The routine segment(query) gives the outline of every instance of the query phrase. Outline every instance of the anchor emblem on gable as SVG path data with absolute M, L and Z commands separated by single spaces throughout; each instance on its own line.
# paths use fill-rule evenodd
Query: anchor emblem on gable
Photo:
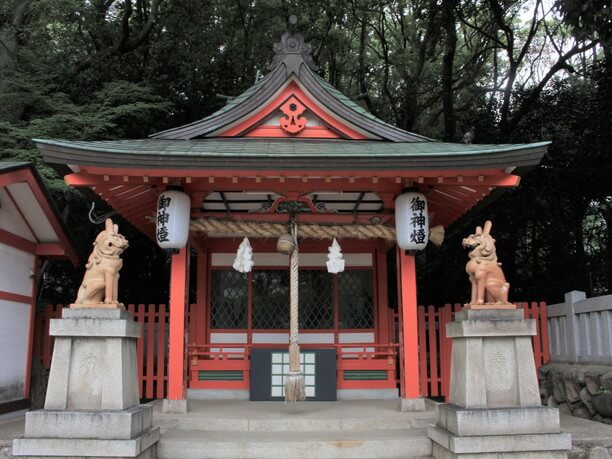
M 295 96 L 291 96 L 284 104 L 280 106 L 281 112 L 287 116 L 279 119 L 282 130 L 290 134 L 296 134 L 303 130 L 307 123 L 307 119 L 301 116 L 306 109 L 306 108 Z

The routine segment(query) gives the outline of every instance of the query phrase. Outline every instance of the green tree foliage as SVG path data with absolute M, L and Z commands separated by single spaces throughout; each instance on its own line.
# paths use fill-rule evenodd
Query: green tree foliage
M 518 296 L 553 299 L 572 286 L 600 293 L 611 287 L 612 194 L 605 174 L 609 174 L 611 67 L 609 36 L 610 9 L 600 0 L 585 1 L 559 0 L 553 9 L 544 0 L 314 0 L 302 3 L 295 0 L 88 0 L 0 0 L 0 159 L 23 159 L 35 162 L 74 229 L 85 256 L 98 227 L 84 223 L 93 196 L 67 189 L 55 169 L 42 162 L 31 139 L 42 137 L 95 140 L 146 137 L 150 133 L 203 118 L 224 104 L 215 94 L 237 96 L 268 70 L 273 44 L 285 30 L 289 14 L 298 14 L 301 31 L 313 45 L 313 56 L 321 74 L 343 92 L 355 98 L 377 116 L 399 126 L 435 138 L 456 142 L 471 125 L 476 127 L 476 143 L 553 139 L 547 159 L 517 189 L 506 193 L 489 208 L 474 211 L 451 228 L 446 246 L 423 253 L 421 299 L 439 302 L 458 299 L 467 292 L 460 239 L 491 215 L 506 270 Z M 132 242 L 126 255 L 124 293 L 148 292 L 148 301 L 163 302 L 167 297 L 164 264 L 168 258 L 122 222 L 121 226 Z M 66 267 L 50 266 L 44 294 L 51 299 L 70 301 L 75 281 Z M 447 279 L 444 290 L 439 288 L 440 278 Z

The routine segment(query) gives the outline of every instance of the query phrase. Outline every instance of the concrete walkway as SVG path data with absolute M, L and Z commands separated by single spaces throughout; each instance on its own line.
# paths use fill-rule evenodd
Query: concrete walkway
M 4 415 L 0 420 L 0 459 L 11 458 L 10 454 L 12 445 L 12 440 L 17 437 L 23 436 L 24 430 L 25 414 L 15 413 L 12 415 Z

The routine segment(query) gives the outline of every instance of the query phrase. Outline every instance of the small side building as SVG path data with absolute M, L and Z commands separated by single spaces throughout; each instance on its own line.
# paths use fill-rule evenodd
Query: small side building
M 32 339 L 36 300 L 36 285 L 37 271 L 42 260 L 46 258 L 69 259 L 75 266 L 78 262 L 78 256 L 72 239 L 48 191 L 32 163 L 24 162 L 1 162 L 0 167 L 0 391 L 0 414 L 29 407 L 29 403 Z

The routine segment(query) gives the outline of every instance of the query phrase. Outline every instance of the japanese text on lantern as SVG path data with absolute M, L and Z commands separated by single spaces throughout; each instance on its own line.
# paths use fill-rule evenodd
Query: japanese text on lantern
M 410 203 L 410 207 L 413 213 L 410 220 L 410 224 L 412 228 L 410 235 L 410 241 L 416 244 L 422 244 L 426 242 L 426 236 L 425 228 L 427 221 L 424 213 L 426 206 L 425 200 L 417 196 L 414 196 Z
M 161 196 L 158 202 L 157 221 L 157 232 L 156 236 L 158 242 L 167 242 L 170 240 L 168 239 L 169 233 L 167 227 L 170 215 L 167 211 L 170 204 L 172 198 L 165 196 Z

